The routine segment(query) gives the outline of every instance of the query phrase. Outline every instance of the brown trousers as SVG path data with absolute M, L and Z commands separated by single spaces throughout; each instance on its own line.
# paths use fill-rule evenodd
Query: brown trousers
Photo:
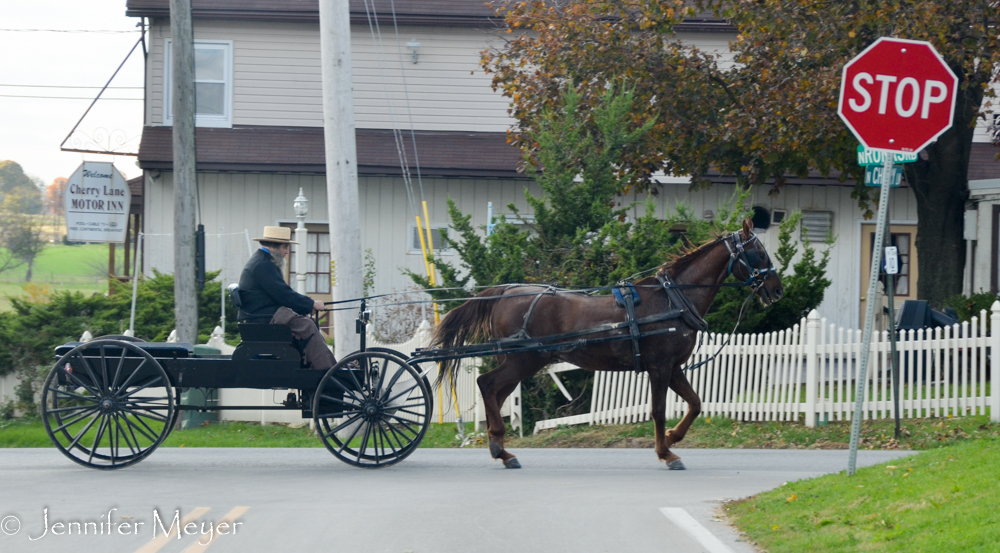
M 287 307 L 280 307 L 271 319 L 270 324 L 281 324 L 289 326 L 294 337 L 300 340 L 308 340 L 303 350 L 303 359 L 305 364 L 316 370 L 326 370 L 336 364 L 336 359 L 312 319 L 299 315 Z

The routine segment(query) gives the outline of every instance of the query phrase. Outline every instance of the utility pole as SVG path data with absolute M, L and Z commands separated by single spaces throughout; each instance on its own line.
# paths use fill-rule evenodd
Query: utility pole
M 352 84 L 349 3 L 345 0 L 319 0 L 325 151 L 331 250 L 331 282 L 334 301 L 360 298 L 363 292 L 361 247 L 359 214 L 360 210 L 356 156 L 355 128 Z M 335 355 L 339 360 L 357 350 L 360 345 L 353 322 L 355 313 L 350 309 L 333 312 Z
M 195 282 L 195 199 L 194 194 L 196 182 L 194 55 L 191 0 L 170 0 L 171 34 L 171 55 L 173 135 L 174 236 L 174 256 L 175 328 L 180 342 L 196 343 L 198 318 Z

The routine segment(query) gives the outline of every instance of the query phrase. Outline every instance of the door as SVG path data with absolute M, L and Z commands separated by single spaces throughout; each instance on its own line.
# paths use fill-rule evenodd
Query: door
M 896 276 L 894 300 L 894 308 L 898 311 L 904 300 L 917 299 L 917 252 L 915 247 L 916 225 L 890 225 L 890 243 L 898 248 L 899 260 L 899 272 Z M 865 316 L 871 264 L 872 248 L 874 240 L 875 224 L 862 224 L 861 279 L 859 322 L 859 328 L 863 327 Z M 876 329 L 882 330 L 888 327 L 885 311 L 880 307 L 887 307 L 887 302 L 884 293 L 884 285 L 879 284 L 876 300 L 880 306 L 876 311 Z

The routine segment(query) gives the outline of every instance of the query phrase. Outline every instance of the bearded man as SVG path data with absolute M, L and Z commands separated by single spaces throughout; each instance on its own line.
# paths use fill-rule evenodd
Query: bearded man
M 301 349 L 304 359 L 304 364 L 314 369 L 327 370 L 337 362 L 313 320 L 307 317 L 312 311 L 325 310 L 325 305 L 321 302 L 296 292 L 285 282 L 282 270 L 292 244 L 290 227 L 264 226 L 264 237 L 252 239 L 259 242 L 261 247 L 253 254 L 241 273 L 239 284 L 241 305 L 238 315 L 238 321 L 244 323 L 264 323 L 288 325 L 291 329 L 292 335 L 304 345 Z

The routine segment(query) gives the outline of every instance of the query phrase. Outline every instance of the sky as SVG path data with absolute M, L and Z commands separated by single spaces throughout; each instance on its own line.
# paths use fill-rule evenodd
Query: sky
M 27 174 L 48 184 L 58 177 L 68 177 L 84 161 L 111 161 L 126 178 L 138 177 L 142 172 L 135 164 L 135 157 L 61 152 L 60 145 L 139 38 L 138 18 L 125 17 L 125 0 L 0 0 L 0 159 L 18 162 Z M 136 152 L 142 127 L 143 59 L 140 44 L 109 86 L 135 88 L 109 88 L 81 123 L 75 137 L 100 139 L 107 148 L 109 135 L 113 146 L 122 137 L 130 151 Z M 106 100 L 102 98 L 132 98 L 141 100 Z M 54 31 L 91 31 L 87 32 L 58 32 Z

